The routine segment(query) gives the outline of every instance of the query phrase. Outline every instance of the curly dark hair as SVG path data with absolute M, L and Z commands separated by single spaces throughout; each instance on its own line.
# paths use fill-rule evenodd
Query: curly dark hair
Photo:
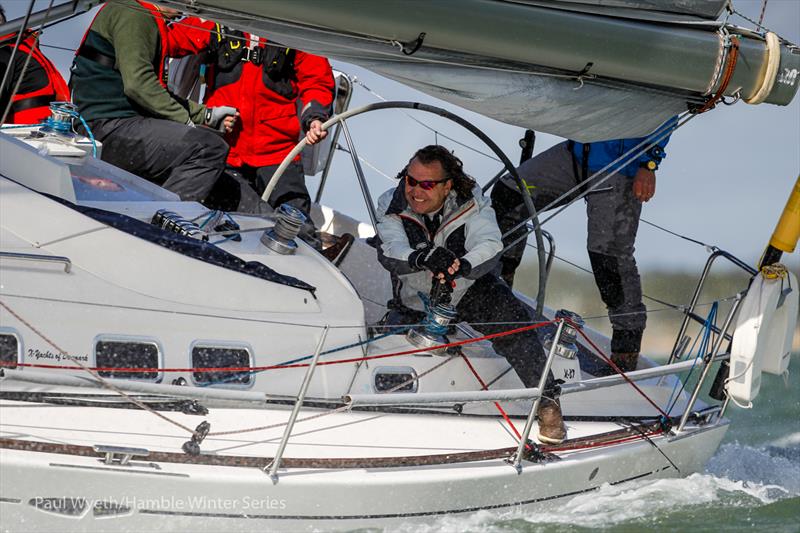
M 459 196 L 467 198 L 472 197 L 472 191 L 476 185 L 475 180 L 470 177 L 464 172 L 462 161 L 446 148 L 440 145 L 429 145 L 418 150 L 412 157 L 409 162 L 400 172 L 397 176 L 398 179 L 403 179 L 411 162 L 416 159 L 421 163 L 425 165 L 438 161 L 444 170 L 445 176 L 453 180 L 453 188 Z

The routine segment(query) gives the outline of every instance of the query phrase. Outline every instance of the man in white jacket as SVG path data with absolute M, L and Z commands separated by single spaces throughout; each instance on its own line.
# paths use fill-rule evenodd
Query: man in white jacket
M 530 310 L 514 296 L 509 286 L 492 273 L 503 247 L 494 211 L 476 183 L 464 173 L 461 161 L 444 147 L 431 145 L 418 150 L 398 176 L 402 183 L 380 196 L 378 208 L 379 260 L 392 276 L 393 296 L 388 305 L 390 312 L 386 320 L 393 324 L 420 323 L 424 317 L 424 304 L 418 294 L 429 294 L 434 278 L 453 287 L 451 302 L 456 309 L 459 320 L 471 323 L 485 335 L 517 328 L 532 321 Z M 547 358 L 534 330 L 492 339 L 495 350 L 507 359 L 526 387 L 537 387 Z M 539 411 L 540 440 L 549 443 L 559 443 L 567 436 L 558 402 L 543 396 Z M 546 389 L 552 387 L 553 378 L 551 373 Z

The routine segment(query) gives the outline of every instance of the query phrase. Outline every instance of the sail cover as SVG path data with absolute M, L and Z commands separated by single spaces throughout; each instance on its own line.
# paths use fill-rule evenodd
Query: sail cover
M 272 0 L 263 3 L 246 0 L 161 0 L 235 28 L 266 36 L 285 45 L 364 67 L 446 101 L 507 123 L 585 142 L 647 135 L 671 116 L 702 104 L 719 89 L 729 65 L 733 69 L 724 93 L 780 105 L 787 105 L 796 94 L 800 54 L 795 46 L 715 21 L 726 2 L 722 0 L 561 0 L 555 3 L 530 0 L 417 0 L 368 2 L 360 0 Z M 733 62 L 728 34 L 736 34 L 739 43 L 737 60 Z

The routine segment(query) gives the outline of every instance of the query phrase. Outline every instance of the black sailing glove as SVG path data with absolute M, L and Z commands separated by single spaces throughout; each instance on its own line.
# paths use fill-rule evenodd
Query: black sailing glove
M 431 252 L 432 248 L 431 244 L 426 244 L 426 245 L 414 251 L 409 255 L 408 262 L 411 268 L 417 271 L 424 270 L 425 266 L 423 263 L 424 258 Z
M 458 257 L 451 251 L 443 247 L 437 247 L 421 260 L 422 264 L 435 275 L 443 273 L 447 281 L 452 281 L 457 276 L 450 275 L 447 271 Z

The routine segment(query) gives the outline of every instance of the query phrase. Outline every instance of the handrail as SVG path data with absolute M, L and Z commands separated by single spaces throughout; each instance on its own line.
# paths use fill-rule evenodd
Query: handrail
M 678 355 L 678 349 L 685 334 L 688 327 L 688 323 L 691 318 L 702 322 L 702 320 L 693 313 L 696 306 L 712 265 L 721 256 L 753 276 L 757 274 L 757 270 L 744 263 L 733 255 L 721 249 L 716 249 L 709 257 L 699 280 L 691 301 L 689 308 L 685 310 L 683 320 L 668 360 L 668 364 L 672 362 Z
M 709 355 L 704 358 L 704 365 L 701 375 L 696 384 L 676 431 L 680 433 L 686 424 L 706 378 L 711 368 L 715 356 L 719 351 L 725 339 L 724 334 L 729 328 L 738 309 L 744 295 L 744 291 L 736 295 L 736 299 L 727 316 L 722 329 L 723 335 L 719 335 Z
M 141 382 L 133 380 L 113 379 L 114 387 L 125 392 L 167 397 L 174 397 L 192 399 L 200 401 L 217 400 L 229 402 L 239 402 L 261 406 L 265 405 L 270 399 L 269 395 L 263 392 L 222 389 L 210 387 L 201 387 Z M 44 371 L 32 369 L 23 369 L 0 368 L 0 385 L 5 381 L 57 386 L 101 389 L 105 388 L 102 382 L 86 374 L 77 375 L 72 373 L 65 375 L 58 371 Z M 72 367 L 64 366 L 63 371 L 83 371 L 78 367 Z
M 21 253 L 0 251 L 0 257 L 29 261 L 53 262 L 64 263 L 64 273 L 70 273 L 72 264 L 70 258 L 63 256 L 59 256 L 39 254 Z

